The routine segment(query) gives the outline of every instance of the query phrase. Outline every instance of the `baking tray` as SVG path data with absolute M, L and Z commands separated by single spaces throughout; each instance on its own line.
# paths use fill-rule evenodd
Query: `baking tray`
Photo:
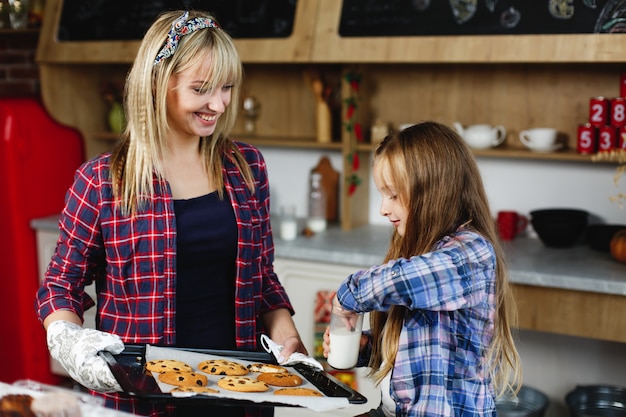
M 120 354 L 114 355 L 109 352 L 101 351 L 100 356 L 104 358 L 119 384 L 126 394 L 145 400 L 170 402 L 195 400 L 223 404 L 239 404 L 246 403 L 257 406 L 290 406 L 283 403 L 264 402 L 260 403 L 237 399 L 218 398 L 202 395 L 182 398 L 173 396 L 168 393 L 163 393 L 150 373 L 145 371 L 145 357 L 146 345 L 138 344 L 126 344 L 124 350 Z M 291 367 L 297 371 L 327 397 L 341 397 L 346 398 L 350 404 L 363 404 L 367 402 L 367 398 L 346 384 L 340 381 L 328 373 L 303 364 L 296 364 Z M 249 361 L 277 364 L 276 359 L 269 353 L 260 351 L 177 348 L 187 351 Z

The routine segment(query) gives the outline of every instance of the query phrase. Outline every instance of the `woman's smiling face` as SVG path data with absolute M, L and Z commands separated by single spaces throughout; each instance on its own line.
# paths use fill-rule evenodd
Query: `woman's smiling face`
M 205 59 L 178 73 L 172 75 L 169 81 L 167 96 L 167 116 L 171 134 L 181 139 L 203 137 L 210 136 L 215 131 L 215 127 L 219 117 L 223 114 L 226 108 L 231 103 L 232 84 L 224 83 L 211 88 L 207 83 L 207 76 L 211 67 L 211 53 Z

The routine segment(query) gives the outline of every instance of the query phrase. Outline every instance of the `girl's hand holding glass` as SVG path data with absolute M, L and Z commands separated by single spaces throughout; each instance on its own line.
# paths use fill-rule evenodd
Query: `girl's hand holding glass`
M 324 356 L 327 357 L 329 365 L 337 369 L 349 369 L 356 365 L 360 348 L 363 318 L 363 314 L 343 309 L 335 297 L 333 304 L 330 321 L 330 325 L 324 336 Z M 328 344 L 326 341 L 328 334 Z

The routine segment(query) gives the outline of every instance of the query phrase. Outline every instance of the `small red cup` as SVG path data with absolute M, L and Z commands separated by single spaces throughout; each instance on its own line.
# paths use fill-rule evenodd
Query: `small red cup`
M 528 226 L 528 218 L 525 216 L 514 211 L 499 211 L 497 217 L 497 226 L 500 237 L 503 241 L 511 241 Z

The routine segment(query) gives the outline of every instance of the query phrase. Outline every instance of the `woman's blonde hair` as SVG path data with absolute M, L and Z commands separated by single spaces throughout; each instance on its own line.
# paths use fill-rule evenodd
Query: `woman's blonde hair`
M 508 281 L 504 257 L 480 174 L 473 155 L 456 132 L 444 125 L 434 122 L 422 122 L 385 138 L 374 152 L 373 169 L 386 174 L 386 178 L 395 188 L 401 203 L 409 210 L 405 233 L 402 237 L 395 231 L 385 260 L 405 258 L 430 252 L 435 244 L 445 236 L 453 234 L 459 226 L 464 225 L 482 235 L 492 243 L 496 256 L 496 311 L 494 337 L 487 353 L 487 366 L 499 395 L 509 390 L 516 393 L 521 381 L 520 361 L 510 329 L 516 324 L 517 313 L 511 287 Z M 380 381 L 393 367 L 398 348 L 398 343 L 406 312 L 404 307 L 394 306 L 387 312 L 370 312 L 371 327 L 374 335 L 384 335 L 373 339 L 373 348 L 370 365 L 374 379 Z
M 134 214 L 154 193 L 153 176 L 164 177 L 162 161 L 167 149 L 168 125 L 166 99 L 170 77 L 198 64 L 210 54 L 211 65 L 206 77 L 206 89 L 213 89 L 225 84 L 233 85 L 231 103 L 220 117 L 213 134 L 200 140 L 199 151 L 204 158 L 208 176 L 223 198 L 223 159 L 225 155 L 237 165 L 250 189 L 254 188 L 251 171 L 240 151 L 227 137 L 236 120 L 243 72 L 242 64 L 232 39 L 223 29 L 209 27 L 195 30 L 179 38 L 177 49 L 171 56 L 155 64 L 155 59 L 165 43 L 172 25 L 185 11 L 168 11 L 159 16 L 146 33 L 141 43 L 134 63 L 127 77 L 124 94 L 124 105 L 127 123 L 121 142 L 113 151 L 111 159 L 111 174 L 114 194 L 122 211 L 127 214 Z M 187 19 L 204 17 L 214 20 L 210 14 L 191 10 Z

